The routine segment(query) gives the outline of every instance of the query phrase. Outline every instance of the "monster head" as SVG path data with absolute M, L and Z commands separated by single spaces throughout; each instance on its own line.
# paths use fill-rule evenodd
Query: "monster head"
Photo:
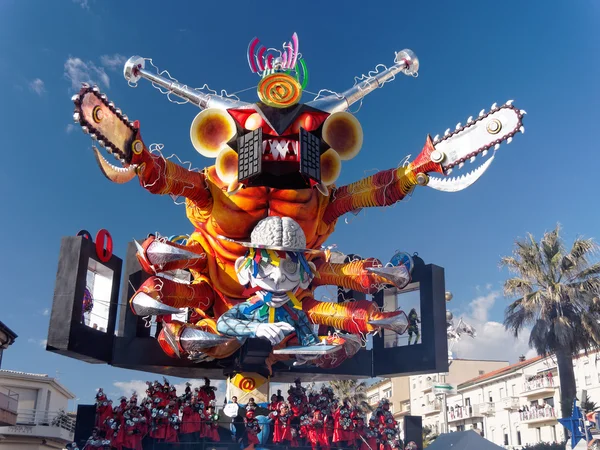
M 299 102 L 308 80 L 306 65 L 298 50 L 298 39 L 295 32 L 290 43 L 283 43 L 283 50 L 266 49 L 255 37 L 248 47 L 248 60 L 251 70 L 261 77 L 257 87 L 259 102 L 223 109 L 215 107 L 206 109 L 197 115 L 192 124 L 190 133 L 192 142 L 197 151 L 207 157 L 215 157 L 217 175 L 233 191 L 241 184 L 247 186 L 265 186 L 281 189 L 298 189 L 316 187 L 325 193 L 327 186 L 333 184 L 340 174 L 342 160 L 353 159 L 362 147 L 362 129 L 357 119 L 349 113 L 341 111 L 332 113 Z

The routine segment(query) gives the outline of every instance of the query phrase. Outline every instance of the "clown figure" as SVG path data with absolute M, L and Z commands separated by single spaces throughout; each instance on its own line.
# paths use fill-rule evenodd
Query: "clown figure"
M 308 288 L 313 278 L 314 265 L 306 260 L 305 254 L 313 251 L 306 248 L 306 238 L 300 225 L 291 218 L 272 216 L 260 221 L 251 233 L 251 242 L 237 242 L 249 248 L 246 255 L 237 259 L 235 265 L 239 281 L 243 285 L 249 285 L 256 294 L 248 300 L 233 307 L 219 318 L 217 325 L 218 331 L 225 335 L 237 337 L 265 338 L 273 345 L 279 344 L 288 336 L 294 333 L 302 346 L 311 346 L 319 343 L 319 339 L 296 297 L 297 291 Z

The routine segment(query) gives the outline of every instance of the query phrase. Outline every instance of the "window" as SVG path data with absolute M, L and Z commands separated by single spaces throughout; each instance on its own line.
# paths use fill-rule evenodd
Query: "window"
M 468 397 L 464 399 L 465 403 L 466 406 L 470 406 L 471 405 L 470 398 L 469 399 Z
M 464 425 L 457 425 L 457 431 L 465 431 L 464 429 Z
M 47 392 L 46 402 L 46 406 L 45 410 L 48 411 L 50 410 L 50 408 L 51 392 L 49 389 Z
M 479 376 L 486 374 L 485 373 L 485 371 L 483 370 L 479 370 Z
M 386 398 L 391 398 L 392 396 L 392 392 L 391 388 L 383 391 L 383 397 Z
M 370 404 L 374 404 L 378 402 L 379 400 L 379 395 L 377 394 L 374 395 L 368 398 L 368 400 Z
M 491 404 L 493 402 L 492 391 L 488 391 L 488 400 Z
M 516 396 L 516 384 L 513 384 L 511 390 L 512 396 Z
M 536 432 L 536 440 L 537 442 L 541 442 L 541 429 L 542 428 L 539 427 L 535 428 Z
M 554 407 L 555 406 L 554 401 L 554 397 L 543 398 L 544 403 L 548 404 L 552 407 Z
M 412 388 L 415 389 L 416 389 L 416 383 L 413 383 Z
M 504 445 L 507 446 L 509 445 L 509 437 L 507 433 L 506 432 L 505 430 L 504 435 Z
M 552 426 L 551 428 L 551 432 L 552 440 L 553 442 L 557 442 L 556 426 Z
M 521 434 L 520 430 L 517 430 L 517 445 L 521 446 L 522 445 Z
M 592 384 L 591 381 L 592 379 L 590 371 L 590 366 L 589 361 L 585 361 L 587 362 L 584 362 L 584 368 L 585 384 L 586 386 L 590 386 Z
M 500 388 L 500 399 L 506 398 L 504 396 L 504 388 Z

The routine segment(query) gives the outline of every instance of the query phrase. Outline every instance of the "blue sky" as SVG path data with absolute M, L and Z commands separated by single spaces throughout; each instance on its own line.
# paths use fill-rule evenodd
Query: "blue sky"
M 499 326 L 506 301 L 498 291 L 507 274 L 497 269 L 500 256 L 510 253 L 515 238 L 529 232 L 539 235 L 560 221 L 567 241 L 578 235 L 597 237 L 599 214 L 592 201 L 598 191 L 598 136 L 600 9 L 596 1 L 505 1 L 500 4 L 478 1 L 378 2 L 376 6 L 363 2 L 169 2 L 133 2 L 89 0 L 20 1 L 2 0 L 0 4 L 0 82 L 2 89 L 0 124 L 3 152 L 0 174 L 3 250 L 0 267 L 4 275 L 1 319 L 19 334 L 18 342 L 5 353 L 3 368 L 55 374 L 84 402 L 90 401 L 99 385 L 116 395 L 136 380 L 155 379 L 152 375 L 87 364 L 45 352 L 40 343 L 46 338 L 60 239 L 84 228 L 94 233 L 104 227 L 114 235 L 116 253 L 123 255 L 127 241 L 154 231 L 169 235 L 191 232 L 183 207 L 174 205 L 171 199 L 152 196 L 135 183 L 115 186 L 102 177 L 90 152 L 90 139 L 71 126 L 73 82 L 91 76 L 130 118 L 140 120 L 145 141 L 163 143 L 168 154 L 174 153 L 200 167 L 211 163 L 196 153 L 189 141 L 189 126 L 198 109 L 174 105 L 143 81 L 137 89 L 130 89 L 122 77 L 119 56 L 143 55 L 187 84 L 235 92 L 254 86 L 258 80 L 247 68 L 245 53 L 249 40 L 256 35 L 268 46 L 278 47 L 296 31 L 311 77 L 308 90 L 315 92 L 323 88 L 340 91 L 352 86 L 354 77 L 394 60 L 394 51 L 411 47 L 421 59 L 419 78 L 401 77 L 370 95 L 357 115 L 365 134 L 363 150 L 354 160 L 344 163 L 339 185 L 357 180 L 375 171 L 395 167 L 407 154 L 417 155 L 428 133 L 438 134 L 495 103 L 515 98 L 515 105 L 527 110 L 525 135 L 518 135 L 510 146 L 503 145 L 489 171 L 473 187 L 453 195 L 420 187 L 409 200 L 390 208 L 365 211 L 340 223 L 330 241 L 343 251 L 387 260 L 396 248 L 417 253 L 426 261 L 445 267 L 447 288 L 455 294 L 450 308 L 478 325 L 481 337 L 463 344 L 461 356 L 476 357 L 487 354 L 512 359 L 526 350 L 523 340 L 514 343 Z M 253 89 L 240 95 L 244 100 L 255 101 Z

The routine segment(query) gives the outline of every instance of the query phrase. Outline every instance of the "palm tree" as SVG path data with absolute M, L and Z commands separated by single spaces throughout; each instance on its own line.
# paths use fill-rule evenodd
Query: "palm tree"
M 355 380 L 338 380 L 329 382 L 332 388 L 336 397 L 342 402 L 345 398 L 349 399 L 351 405 L 358 406 L 358 408 L 364 412 L 370 412 L 371 408 L 368 403 L 366 393 L 367 386 L 365 382 L 358 382 Z
M 561 390 L 561 407 L 562 417 L 571 417 L 573 400 L 576 395 L 576 386 L 573 368 L 573 356 L 582 351 L 600 347 L 600 263 L 590 261 L 598 247 L 592 239 L 577 238 L 568 252 L 559 235 L 559 225 L 552 231 L 546 232 L 538 243 L 530 233 L 525 240 L 517 241 L 512 256 L 502 258 L 501 266 L 506 267 L 515 276 L 504 282 L 504 293 L 506 297 L 517 298 L 506 308 L 504 323 L 507 330 L 513 331 L 515 337 L 531 328 L 528 345 L 540 355 L 556 354 Z
M 438 437 L 437 434 L 435 434 L 430 426 L 423 426 L 422 430 L 423 448 L 425 448 L 432 444 L 434 440 Z
M 587 413 L 594 412 L 598 409 L 598 405 L 589 398 L 586 394 L 583 400 L 581 401 L 580 406 L 583 411 L 587 414 Z

